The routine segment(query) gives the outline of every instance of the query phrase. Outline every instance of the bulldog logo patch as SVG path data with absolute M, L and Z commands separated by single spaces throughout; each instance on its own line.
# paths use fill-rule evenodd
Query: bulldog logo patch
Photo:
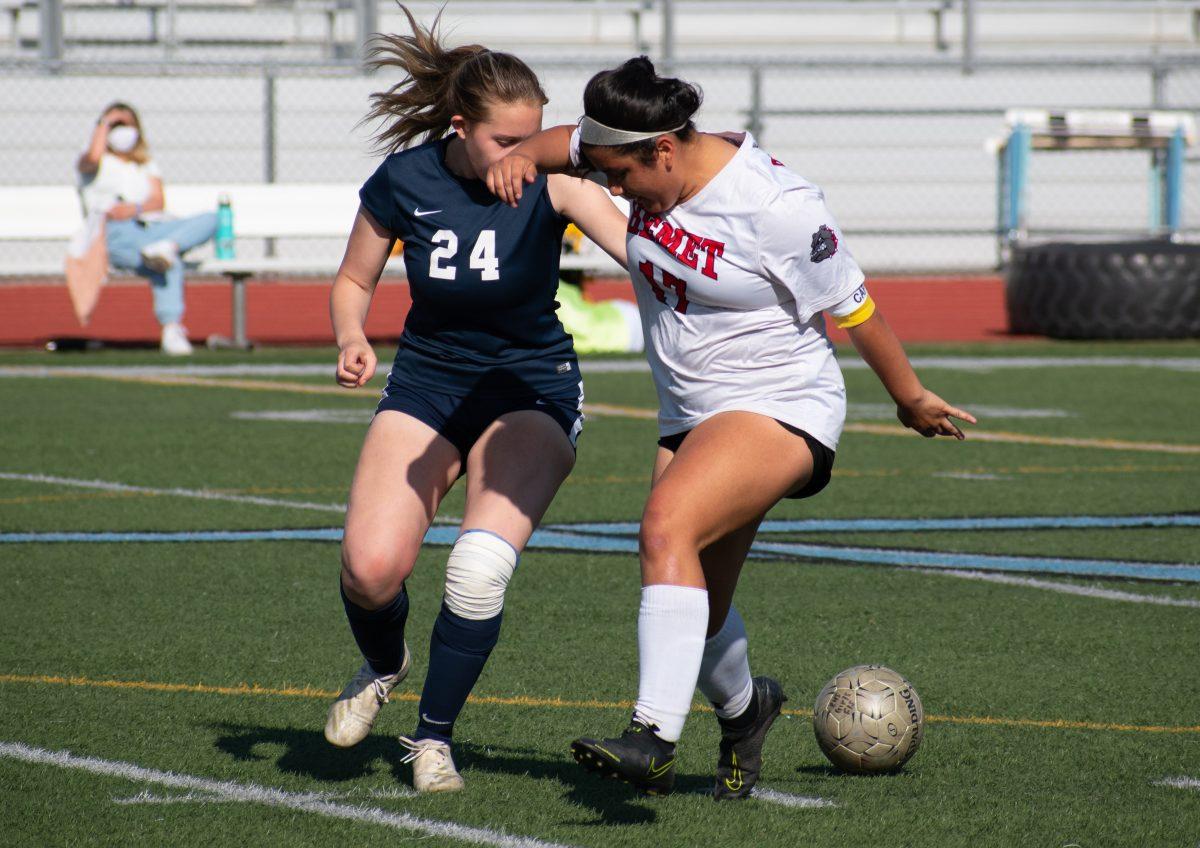
M 827 225 L 821 225 L 817 231 L 812 237 L 810 259 L 813 263 L 818 263 L 834 255 L 838 248 L 838 240 L 836 235 Z

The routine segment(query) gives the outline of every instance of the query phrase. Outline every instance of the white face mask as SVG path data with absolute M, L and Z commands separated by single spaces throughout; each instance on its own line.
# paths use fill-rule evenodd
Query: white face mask
M 108 146 L 116 153 L 128 153 L 135 148 L 139 140 L 139 133 L 136 128 L 126 125 L 120 125 L 110 129 L 107 140 Z

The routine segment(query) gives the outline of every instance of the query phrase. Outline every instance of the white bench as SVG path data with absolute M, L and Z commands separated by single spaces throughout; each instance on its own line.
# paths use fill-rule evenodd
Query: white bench
M 324 276 L 332 278 L 339 266 L 343 248 L 359 206 L 356 184 L 279 184 L 168 184 L 165 189 L 166 213 L 178 218 L 215 210 L 219 194 L 229 194 L 234 212 L 235 243 L 246 246 L 246 242 L 298 239 L 332 239 L 338 246 L 319 256 L 266 256 L 231 259 L 204 258 L 187 264 L 195 272 L 228 276 L 232 291 L 232 345 L 248 347 L 245 328 L 245 284 L 249 278 L 261 275 L 298 276 Z M 65 256 L 66 242 L 83 226 L 82 210 L 77 191 L 69 185 L 0 187 L 0 246 L 5 242 L 60 242 Z M 580 253 L 562 256 L 561 269 L 623 274 L 624 270 L 589 241 Z M 0 264 L 0 276 L 61 276 L 62 262 L 35 261 L 24 263 L 18 260 Z M 388 261 L 388 276 L 405 276 L 403 260 L 397 256 Z

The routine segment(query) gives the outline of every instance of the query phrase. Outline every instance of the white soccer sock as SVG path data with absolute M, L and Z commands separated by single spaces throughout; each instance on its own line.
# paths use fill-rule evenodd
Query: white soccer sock
M 748 640 L 743 620 L 735 607 L 731 606 L 721 630 L 705 642 L 702 662 L 698 679 L 698 687 L 707 699 L 713 704 L 718 717 L 727 719 L 736 717 L 746 710 L 755 691 L 748 661 Z
M 708 615 L 708 592 L 703 589 L 671 585 L 651 585 L 642 588 L 638 625 L 640 684 L 634 716 L 642 722 L 658 727 L 657 736 L 672 743 L 678 740 L 690 709 L 702 658 Z

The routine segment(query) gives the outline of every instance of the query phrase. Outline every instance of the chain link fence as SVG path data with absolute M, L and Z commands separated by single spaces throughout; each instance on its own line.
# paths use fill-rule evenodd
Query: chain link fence
M 703 129 L 751 129 L 775 157 L 824 188 L 830 207 L 847 233 L 853 250 L 868 272 L 963 272 L 994 268 L 997 261 L 997 162 L 986 142 L 1005 136 L 1004 113 L 1008 108 L 1174 110 L 1200 111 L 1200 56 L 1147 57 L 1066 55 L 1053 58 L 978 58 L 966 74 L 960 59 L 927 48 L 922 56 L 846 55 L 804 59 L 788 56 L 697 60 L 681 49 L 672 66 L 674 73 L 699 83 L 706 96 L 699 122 Z M 370 148 L 370 128 L 359 125 L 370 93 L 398 81 L 384 75 L 364 76 L 355 58 L 330 57 L 355 37 L 351 4 L 336 2 L 322 7 L 335 13 L 333 30 L 311 36 L 327 53 L 285 62 L 89 58 L 49 66 L 33 58 L 1 58 L 0 186 L 74 184 L 74 160 L 85 146 L 102 106 L 119 98 L 138 107 L 153 154 L 163 169 L 169 205 L 171 183 L 344 183 L 352 191 L 378 164 Z M 1029 231 L 1039 235 L 1084 232 L 1122 237 L 1146 232 L 1151 218 L 1150 162 L 1147 152 L 1034 153 L 1029 176 Z M 545 124 L 574 122 L 580 114 L 582 89 L 593 72 L 621 61 L 657 32 L 644 17 L 645 2 L 611 2 L 618 14 L 598 23 L 588 42 L 602 52 L 569 59 L 528 53 L 550 97 Z M 63 244 L 0 241 L 0 273 L 60 259 Z M 1200 167 L 1187 170 L 1183 236 L 1200 241 Z M 314 240 L 276 246 L 282 255 L 340 257 L 343 239 Z M 137 44 L 104 48 L 140 56 Z M 252 258 L 262 245 L 238 245 Z M 226 8 L 226 20 L 242 20 Z

